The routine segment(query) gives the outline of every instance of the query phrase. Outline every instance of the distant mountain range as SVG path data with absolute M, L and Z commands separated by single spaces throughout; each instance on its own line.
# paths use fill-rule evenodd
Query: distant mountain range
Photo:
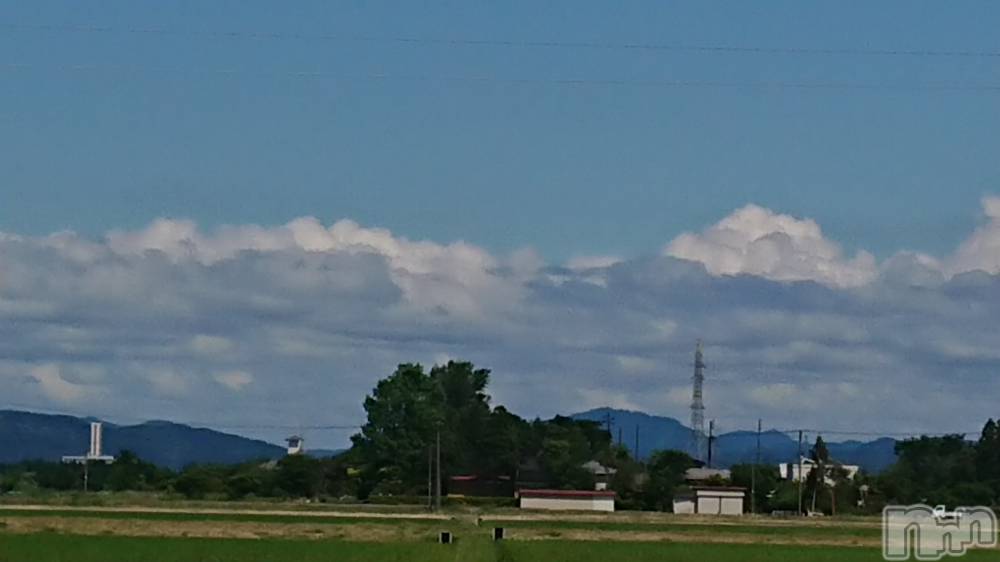
M 571 415 L 572 418 L 604 422 L 608 413 L 613 418 L 612 427 L 613 438 L 617 441 L 620 427 L 623 442 L 635 455 L 635 435 L 638 427 L 639 447 L 638 456 L 645 459 L 651 451 L 670 449 L 687 451 L 690 447 L 691 429 L 674 418 L 655 416 L 640 412 L 607 408 L 599 408 Z M 842 463 L 858 465 L 870 472 L 881 472 L 895 461 L 895 440 L 884 437 L 867 442 L 853 441 L 836 442 L 826 441 L 831 457 Z M 736 431 L 718 435 L 713 444 L 713 465 L 724 467 L 745 462 L 753 462 L 756 456 L 756 433 L 751 431 Z M 795 462 L 798 449 L 797 441 L 785 433 L 772 430 L 761 433 L 761 463 Z M 812 442 L 803 444 L 803 451 L 808 452 Z
M 273 459 L 283 457 L 286 449 L 277 445 L 232 434 L 165 421 L 151 421 L 135 425 L 104 424 L 104 452 L 114 455 L 125 449 L 133 451 L 141 458 L 162 466 L 178 469 L 193 463 L 236 463 L 259 459 Z M 8 410 L 0 410 L 0 464 L 32 460 L 58 461 L 63 455 L 84 454 L 89 442 L 89 424 L 94 419 Z M 609 412 L 613 419 L 613 434 L 616 440 L 620 427 L 624 444 L 634 450 L 635 433 L 638 428 L 640 458 L 646 458 L 651 451 L 667 449 L 688 450 L 691 430 L 676 419 L 617 409 L 599 408 L 575 414 L 570 417 L 603 422 Z M 842 463 L 859 465 L 869 472 L 880 472 L 895 461 L 895 439 L 881 438 L 869 442 L 849 441 L 828 443 L 831 456 Z M 754 460 L 756 452 L 756 433 L 747 431 L 737 431 L 719 435 L 713 448 L 713 464 L 725 466 Z M 767 463 L 794 462 L 798 443 L 791 437 L 778 431 L 768 431 L 761 434 L 761 461 Z M 307 454 L 319 457 L 334 456 L 343 450 L 307 449 Z M 808 451 L 810 443 L 802 448 Z
M 103 433 L 104 453 L 115 455 L 126 448 L 143 459 L 161 466 L 178 469 L 193 463 L 237 463 L 257 459 L 273 459 L 283 457 L 286 449 L 273 444 L 213 430 L 164 421 L 151 421 L 136 425 L 117 425 L 105 422 Z M 0 409 L 0 464 L 32 460 L 59 461 L 63 455 L 85 454 L 89 443 L 89 424 L 93 419 L 61 415 L 52 415 Z M 319 456 L 337 451 L 317 451 L 309 453 Z

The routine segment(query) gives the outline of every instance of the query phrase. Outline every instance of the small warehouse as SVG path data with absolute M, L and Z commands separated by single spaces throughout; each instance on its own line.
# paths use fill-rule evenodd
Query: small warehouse
M 706 486 L 696 486 L 691 488 L 689 492 L 678 494 L 673 500 L 673 512 L 679 514 L 728 515 L 742 515 L 745 495 L 745 489 L 738 487 Z
M 612 491 L 562 490 L 522 490 L 518 493 L 520 509 L 563 510 L 614 512 L 616 494 Z

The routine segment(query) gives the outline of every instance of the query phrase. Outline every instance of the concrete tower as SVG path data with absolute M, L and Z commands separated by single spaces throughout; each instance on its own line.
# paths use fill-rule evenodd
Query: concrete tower
M 691 407 L 691 427 L 692 431 L 691 448 L 691 455 L 696 460 L 705 462 L 707 457 L 707 440 L 704 427 L 704 411 L 703 394 L 704 372 L 705 367 L 702 344 L 700 339 L 696 345 L 693 381 L 693 393 Z

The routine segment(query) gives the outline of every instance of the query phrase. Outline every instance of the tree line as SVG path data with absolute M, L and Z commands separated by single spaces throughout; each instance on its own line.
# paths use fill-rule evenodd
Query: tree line
M 179 471 L 160 468 L 124 450 L 113 463 L 89 465 L 89 489 L 96 491 L 126 491 L 167 492 L 194 499 L 305 498 L 324 500 L 421 502 L 429 492 L 429 469 L 440 441 L 440 463 L 445 494 L 453 484 L 451 477 L 472 478 L 509 498 L 515 488 L 595 489 L 595 473 L 583 466 L 593 460 L 613 471 L 607 487 L 617 492 L 619 508 L 669 511 L 676 491 L 685 486 L 684 471 L 697 465 L 689 455 L 680 451 L 655 451 L 644 462 L 634 458 L 626 447 L 614 443 L 609 432 L 597 422 L 558 416 L 548 420 L 526 420 L 491 402 L 488 387 L 491 373 L 468 362 L 452 361 L 427 370 L 419 364 L 403 364 L 379 382 L 363 402 L 367 420 L 354 437 L 349 450 L 331 459 L 292 455 L 276 460 L 263 459 L 234 465 L 191 465 Z M 887 503 L 943 503 L 949 505 L 997 505 L 1000 494 L 1000 427 L 989 419 L 978 441 L 972 442 L 959 435 L 913 439 L 896 443 L 897 462 L 879 475 L 859 474 L 852 478 L 833 460 L 820 436 L 808 454 L 816 465 L 802 484 L 782 479 L 773 465 L 740 464 L 731 467 L 731 479 L 717 478 L 709 484 L 742 486 L 748 490 L 747 507 L 759 512 L 804 510 L 831 513 L 876 513 Z M 66 491 L 81 489 L 82 471 L 79 466 L 39 461 L 0 466 L 0 493 L 32 494 L 47 490 Z

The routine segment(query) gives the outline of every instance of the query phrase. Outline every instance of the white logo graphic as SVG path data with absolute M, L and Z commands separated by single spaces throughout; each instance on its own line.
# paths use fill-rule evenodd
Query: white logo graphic
M 998 543 L 998 528 L 997 517 L 989 507 L 960 507 L 950 512 L 943 506 L 932 507 L 923 504 L 905 506 L 887 505 L 883 511 L 882 547 L 884 560 L 891 561 L 914 559 L 920 561 L 937 561 L 946 556 L 959 556 L 965 554 L 969 547 L 996 547 Z

